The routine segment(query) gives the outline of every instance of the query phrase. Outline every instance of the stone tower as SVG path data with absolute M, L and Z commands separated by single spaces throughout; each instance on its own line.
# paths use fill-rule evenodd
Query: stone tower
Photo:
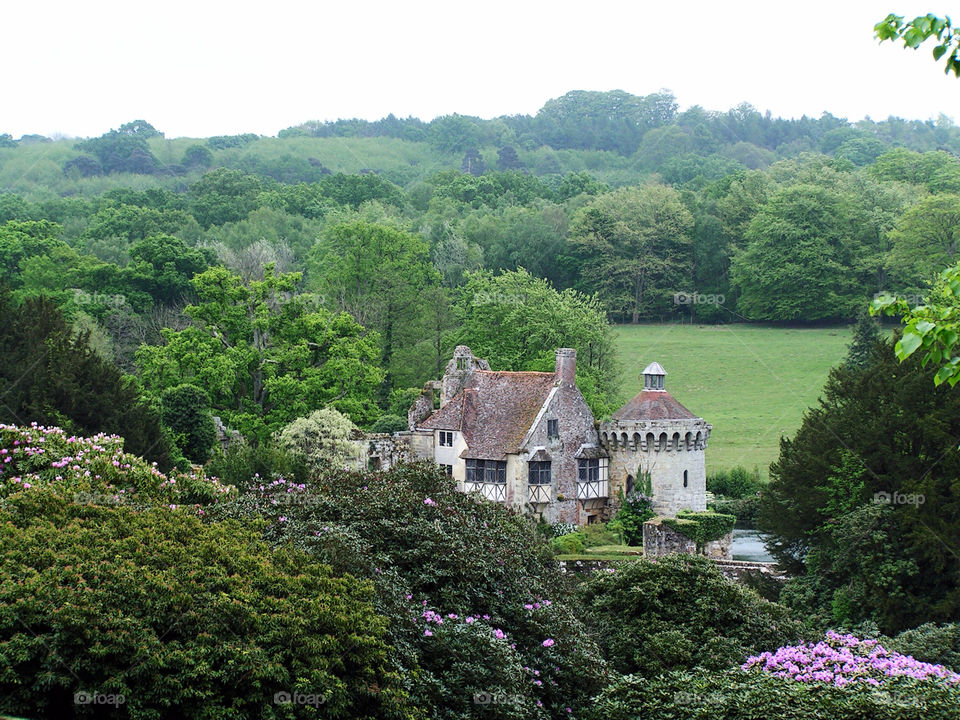
M 645 472 L 650 477 L 654 511 L 660 515 L 675 516 L 678 510 L 706 510 L 704 452 L 712 426 L 686 409 L 665 390 L 665 370 L 654 361 L 643 370 L 644 388 L 640 393 L 599 426 L 601 443 L 610 455 L 610 496 L 616 498 L 617 491 L 622 489 L 624 493 L 641 489 Z

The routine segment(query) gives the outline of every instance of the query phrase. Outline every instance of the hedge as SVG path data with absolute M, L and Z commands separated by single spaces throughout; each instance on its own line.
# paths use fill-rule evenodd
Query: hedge
M 663 524 L 695 541 L 698 549 L 702 549 L 707 543 L 718 540 L 733 531 L 736 520 L 735 516 L 708 511 L 704 512 L 679 511 L 676 518 L 665 517 L 661 519 Z

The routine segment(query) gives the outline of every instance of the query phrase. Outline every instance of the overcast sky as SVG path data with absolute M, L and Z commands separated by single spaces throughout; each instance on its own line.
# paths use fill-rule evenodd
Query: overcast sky
M 573 89 L 602 90 L 620 89 L 641 95 L 669 88 L 683 109 L 696 104 L 723 111 L 743 101 L 782 117 L 819 116 L 824 110 L 849 119 L 899 117 L 929 119 L 943 112 L 960 124 L 960 80 L 945 76 L 927 47 L 915 52 L 873 39 L 872 26 L 891 11 L 908 16 L 956 11 L 958 3 L 846 0 L 766 1 L 635 0 L 575 2 L 484 1 L 330 2 L 210 2 L 206 0 L 47 2 L 36 0 L 5 5 L 2 15 L 0 133 L 95 136 L 132 119 L 145 119 L 170 137 L 252 132 L 268 135 L 306 120 L 414 115 L 425 120 L 454 112 L 488 118 L 506 114 L 534 114 L 545 101 Z

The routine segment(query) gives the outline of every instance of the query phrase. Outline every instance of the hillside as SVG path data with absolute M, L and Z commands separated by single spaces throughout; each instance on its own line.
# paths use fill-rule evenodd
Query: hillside
M 199 382 L 210 389 L 209 408 L 260 438 L 320 403 L 333 402 L 362 428 L 398 425 L 415 390 L 437 375 L 456 344 L 469 344 L 503 370 L 541 369 L 559 344 L 580 349 L 583 385 L 595 414 L 604 415 L 632 390 L 635 376 L 617 385 L 617 362 L 629 366 L 633 347 L 622 329 L 619 356 L 607 323 L 697 323 L 706 329 L 680 343 L 718 356 L 717 369 L 745 362 L 767 369 L 778 356 L 790 359 L 778 388 L 797 388 L 771 404 L 764 378 L 753 393 L 737 389 L 744 407 L 725 407 L 729 376 L 716 375 L 699 411 L 716 424 L 711 465 L 768 464 L 781 434 L 791 432 L 845 343 L 821 331 L 758 329 L 756 355 L 732 352 L 755 324 L 847 324 L 880 292 L 919 300 L 932 276 L 952 260 L 960 208 L 960 130 L 948 120 L 852 122 L 825 113 L 820 118 L 776 119 L 745 104 L 721 113 L 694 107 L 680 112 L 672 95 L 574 91 L 546 103 L 536 115 L 482 119 L 451 114 L 426 123 L 415 118 L 302 123 L 267 137 L 248 135 L 169 139 L 143 119 L 129 122 L 99 137 L 76 140 L 0 136 L 0 278 L 14 306 L 45 295 L 98 353 L 130 376 L 155 403 L 173 382 Z M 195 351 L 202 340 L 261 332 L 252 325 L 209 327 L 218 313 L 231 318 L 241 297 L 276 317 L 258 362 L 236 360 L 227 372 L 211 344 L 205 357 Z M 310 356 L 310 372 L 294 360 L 305 320 L 322 325 L 340 317 L 335 340 Z M 822 340 L 814 354 L 801 350 L 803 332 Z M 275 389 L 261 369 L 278 365 Z M 730 342 L 716 347 L 704 339 L 711 333 Z M 283 309 L 295 297 L 302 317 Z M 229 298 L 211 291 L 230 285 Z
M 643 381 L 639 371 L 649 362 L 656 360 L 668 371 L 667 388 L 681 403 L 713 425 L 706 456 L 708 473 L 741 465 L 749 469 L 756 467 L 766 477 L 768 465 L 778 457 L 780 436 L 792 437 L 808 407 L 815 407 L 830 368 L 843 361 L 850 339 L 850 328 L 779 328 L 736 324 L 712 326 L 696 325 L 658 324 L 637 326 L 619 325 L 615 330 L 619 353 L 625 365 L 622 396 L 626 399 L 642 389 Z

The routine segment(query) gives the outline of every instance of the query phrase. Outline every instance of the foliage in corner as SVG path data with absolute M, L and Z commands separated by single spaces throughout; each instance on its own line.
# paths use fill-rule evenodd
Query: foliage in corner
M 906 298 L 884 295 L 875 299 L 871 305 L 871 313 L 901 316 L 904 327 L 902 336 L 895 345 L 896 356 L 902 361 L 921 349 L 921 363 L 924 368 L 931 362 L 939 368 L 932 381 L 938 386 L 945 382 L 954 387 L 960 380 L 960 349 L 957 344 L 960 339 L 960 262 L 952 267 L 945 269 L 936 280 L 922 304 L 911 307 Z
M 906 48 L 918 49 L 920 45 L 932 37 L 937 41 L 932 50 L 933 59 L 938 62 L 946 55 L 944 74 L 948 74 L 952 71 L 956 77 L 960 77 L 960 31 L 953 27 L 949 16 L 941 18 L 929 13 L 904 23 L 904 17 L 892 13 L 874 26 L 875 36 L 881 41 L 902 39 Z
M 408 720 L 419 716 L 407 702 L 401 679 L 389 662 L 385 619 L 374 612 L 371 585 L 349 575 L 339 576 L 304 552 L 290 547 L 270 549 L 256 530 L 234 521 L 206 523 L 185 510 L 147 509 L 76 504 L 47 490 L 16 495 L 0 505 L 0 568 L 6 579 L 0 589 L 0 665 L 0 706 L 7 712 L 34 717 L 57 717 L 75 705 L 75 694 L 123 697 L 122 716 L 134 718 L 185 717 L 255 717 L 273 720 L 324 716 Z M 295 704 L 276 701 L 284 696 L 304 698 Z

